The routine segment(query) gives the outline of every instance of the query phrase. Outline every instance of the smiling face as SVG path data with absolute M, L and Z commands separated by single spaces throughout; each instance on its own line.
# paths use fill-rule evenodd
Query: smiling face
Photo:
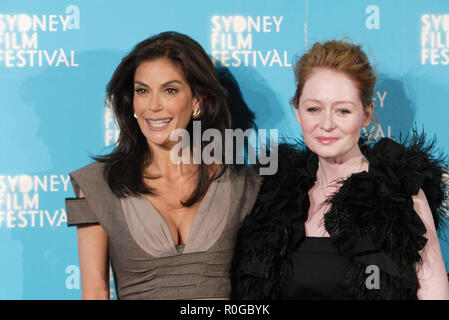
M 364 109 L 360 98 L 359 91 L 352 80 L 343 73 L 327 69 L 317 68 L 305 83 L 296 108 L 296 118 L 302 129 L 305 142 L 309 148 L 320 157 L 331 160 L 344 161 L 361 153 L 358 144 L 361 127 L 369 124 L 373 108 L 373 104 Z
M 170 141 L 170 134 L 176 129 L 185 129 L 190 121 L 193 109 L 198 109 L 199 105 L 198 101 L 192 94 L 191 88 L 184 77 L 182 70 L 171 61 L 165 58 L 161 58 L 155 60 L 147 61 L 140 64 L 135 71 L 134 80 L 134 96 L 133 101 L 134 109 L 140 129 L 150 145 L 157 145 L 169 148 L 177 142 Z

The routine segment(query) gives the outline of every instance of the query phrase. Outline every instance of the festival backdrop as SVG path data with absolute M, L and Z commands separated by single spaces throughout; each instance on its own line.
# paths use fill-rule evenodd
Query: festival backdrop
M 449 154 L 449 1 L 373 0 L 220 0 L 161 1 L 149 0 L 113 1 L 99 0 L 1 0 L 0 5 L 0 207 L 0 299 L 79 299 L 81 295 L 80 272 L 77 251 L 76 228 L 67 228 L 64 198 L 73 196 L 68 173 L 92 161 L 91 156 L 111 152 L 118 132 L 105 98 L 105 87 L 117 65 L 136 43 L 159 32 L 171 30 L 185 33 L 199 42 L 213 59 L 236 81 L 243 100 L 242 105 L 254 113 L 257 128 L 278 129 L 279 136 L 300 138 L 301 134 L 290 101 L 295 89 L 293 70 L 294 60 L 315 42 L 331 39 L 346 39 L 362 44 L 380 76 L 375 89 L 375 111 L 379 120 L 365 130 L 378 138 L 385 136 L 395 138 L 408 133 L 415 126 L 437 140 L 437 147 Z M 449 263 L 448 230 L 439 236 L 446 267 Z M 114 286 L 111 282 L 111 297 L 115 297 Z

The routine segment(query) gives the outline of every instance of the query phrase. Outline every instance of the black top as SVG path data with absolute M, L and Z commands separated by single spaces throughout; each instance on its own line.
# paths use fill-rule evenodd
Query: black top
M 306 237 L 292 256 L 293 260 L 293 268 L 292 272 L 285 280 L 284 284 L 280 289 L 280 299 L 302 299 L 306 300 L 321 299 L 319 300 L 327 299 L 331 300 L 336 299 L 354 299 L 349 294 L 349 289 L 345 282 L 345 272 L 348 268 L 350 263 L 348 259 L 340 255 L 332 245 L 331 237 Z

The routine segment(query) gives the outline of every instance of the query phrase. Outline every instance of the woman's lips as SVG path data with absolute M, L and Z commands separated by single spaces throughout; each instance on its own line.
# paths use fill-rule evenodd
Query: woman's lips
M 338 138 L 332 137 L 326 137 L 320 136 L 322 137 L 317 137 L 316 140 L 318 140 L 320 143 L 324 145 L 328 145 L 333 143 L 338 140 Z
M 172 119 L 173 118 L 165 118 L 163 119 L 145 119 L 147 124 L 148 124 L 149 129 L 153 131 L 160 131 L 165 129 L 170 123 Z

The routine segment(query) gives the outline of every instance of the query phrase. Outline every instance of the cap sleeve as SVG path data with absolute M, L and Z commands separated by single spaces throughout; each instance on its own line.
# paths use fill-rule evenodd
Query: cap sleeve
M 67 222 L 68 226 L 77 226 L 87 224 L 98 224 L 99 222 L 94 212 L 88 204 L 87 199 L 83 198 L 66 198 L 65 201 L 67 217 Z
M 65 201 L 66 210 L 67 218 L 67 222 L 68 226 L 78 226 L 88 224 L 99 224 L 99 221 L 94 211 L 89 204 L 87 199 L 85 197 L 81 197 L 80 194 L 81 189 L 79 184 L 77 180 L 74 176 L 74 174 L 70 174 L 71 183 L 76 197 L 74 198 L 66 198 Z

